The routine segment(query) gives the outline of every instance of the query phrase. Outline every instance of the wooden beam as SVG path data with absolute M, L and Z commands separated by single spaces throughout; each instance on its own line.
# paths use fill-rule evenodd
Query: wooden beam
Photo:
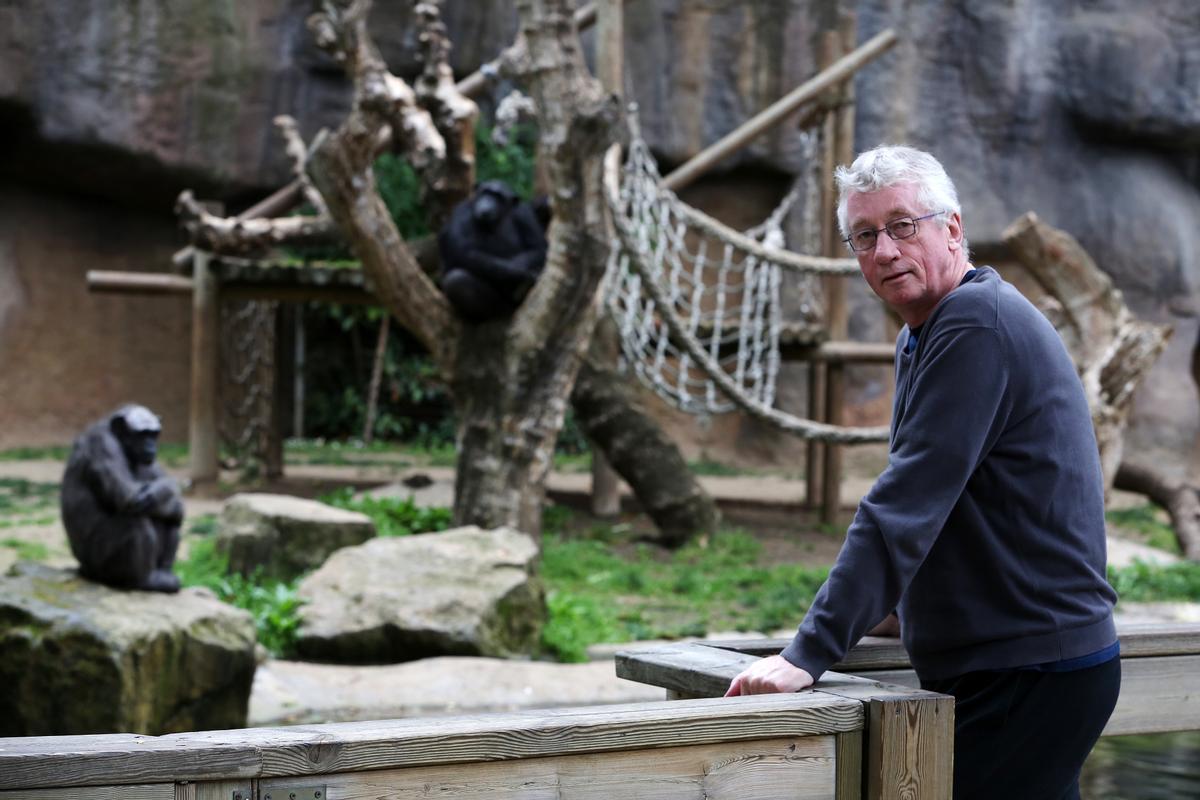
M 164 273 L 90 270 L 85 274 L 88 291 L 99 293 L 139 294 L 146 295 L 177 294 L 191 294 L 194 288 L 193 280 L 189 277 Z
M 865 720 L 861 703 L 830 695 L 811 693 L 538 710 L 509 713 L 187 733 L 155 737 L 124 735 L 7 738 L 0 750 L 0 790 L 34 787 L 103 786 L 116 784 L 315 776 L 329 777 L 332 773 L 391 769 L 670 747 L 683 743 L 698 745 L 751 741 L 785 737 L 823 736 L 861 729 Z
M 215 484 L 219 474 L 218 421 L 218 401 L 220 310 L 219 281 L 209 268 L 210 255 L 201 251 L 195 251 L 193 262 L 193 302 L 189 439 L 190 477 L 195 484 Z
M 887 29 L 809 80 L 665 177 L 662 182 L 663 187 L 676 191 L 697 179 L 726 157 L 742 148 L 759 135 L 785 120 L 802 105 L 815 99 L 827 90 L 850 78 L 861 68 L 890 49 L 898 41 L 894 30 Z

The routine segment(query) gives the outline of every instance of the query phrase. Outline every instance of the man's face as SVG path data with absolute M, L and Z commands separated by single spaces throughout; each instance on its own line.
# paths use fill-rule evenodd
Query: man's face
M 940 300 L 957 286 L 968 266 L 962 247 L 961 217 L 956 213 L 945 220 L 934 218 L 918 221 L 916 236 L 896 241 L 885 231 L 879 232 L 874 249 L 856 253 L 861 271 L 873 291 L 912 328 L 922 324 Z M 901 184 L 872 192 L 851 194 L 847 201 L 847 217 L 851 233 L 865 228 L 878 229 L 901 217 L 918 218 L 930 212 L 916 203 L 917 190 L 914 184 Z

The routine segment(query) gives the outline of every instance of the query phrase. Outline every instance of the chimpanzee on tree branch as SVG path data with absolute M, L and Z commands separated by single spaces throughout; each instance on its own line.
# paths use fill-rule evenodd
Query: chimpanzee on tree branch
M 441 288 L 460 316 L 471 323 L 509 316 L 518 306 L 539 275 L 545 263 L 547 245 L 542 223 L 529 203 L 520 200 L 514 191 L 504 181 L 492 180 L 480 184 L 470 198 L 456 206 L 438 238 L 442 267 Z
M 82 576 L 113 586 L 165 592 L 178 592 L 181 583 L 171 570 L 175 558 L 184 509 L 178 486 L 155 462 L 161 422 L 149 409 L 139 405 L 127 405 L 89 427 L 75 442 L 63 478 L 61 493 L 62 516 L 73 554 L 80 561 Z

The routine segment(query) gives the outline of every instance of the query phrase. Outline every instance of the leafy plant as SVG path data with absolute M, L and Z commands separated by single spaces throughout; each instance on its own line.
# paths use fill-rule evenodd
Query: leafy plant
M 375 523 L 377 535 L 384 537 L 405 536 L 422 533 L 446 530 L 452 524 L 452 511 L 443 507 L 425 507 L 416 505 L 411 498 L 377 498 L 367 497 L 355 498 L 353 489 L 346 487 L 323 496 L 320 500 L 330 505 L 367 514 Z
M 1113 526 L 1136 533 L 1148 545 L 1177 555 L 1181 554 L 1179 543 L 1172 526 L 1165 520 L 1166 512 L 1151 503 L 1140 506 L 1122 509 L 1114 509 L 1106 512 L 1106 519 Z
M 176 562 L 174 569 L 184 586 L 203 586 L 213 591 L 220 600 L 250 612 L 255 622 L 258 641 L 276 657 L 287 657 L 294 654 L 296 635 L 300 622 L 298 612 L 302 602 L 295 592 L 299 579 L 288 582 L 264 578 L 259 571 L 250 577 L 228 573 L 228 558 L 217 551 L 214 539 L 206 538 L 192 542 L 187 558 Z

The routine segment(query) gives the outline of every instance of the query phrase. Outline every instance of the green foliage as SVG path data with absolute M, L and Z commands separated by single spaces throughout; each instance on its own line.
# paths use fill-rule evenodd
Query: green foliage
M 295 591 L 300 578 L 287 582 L 264 578 L 257 572 L 249 578 L 228 572 L 228 558 L 217 551 L 214 539 L 200 539 L 191 543 L 188 558 L 176 562 L 174 570 L 184 586 L 201 586 L 212 590 L 220 600 L 249 612 L 255 620 L 258 641 L 276 657 L 287 657 L 293 655 L 299 622 L 298 610 L 302 604 Z
M 570 513 L 550 508 L 544 522 L 542 574 L 549 591 L 549 619 L 542 639 L 546 649 L 562 660 L 582 660 L 590 644 L 650 638 L 692 637 L 727 629 L 768 631 L 793 625 L 800 619 L 828 574 L 827 568 L 787 564 L 764 564 L 760 544 L 753 536 L 741 530 L 724 530 L 670 554 L 646 545 L 629 545 L 619 527 L 593 526 L 585 538 L 570 537 L 565 533 Z
M 353 489 L 346 487 L 323 496 L 321 501 L 333 506 L 363 513 L 370 517 L 375 524 L 378 537 L 402 536 L 446 530 L 452 524 L 452 513 L 449 508 L 417 506 L 411 498 L 381 498 L 363 497 L 355 500 Z
M 491 128 L 482 124 L 476 127 L 476 181 L 502 180 L 509 184 L 520 197 L 528 200 L 533 196 L 536 154 L 537 129 L 533 125 L 521 124 L 510 130 L 507 143 L 502 145 L 493 141 Z
M 1120 568 L 1110 566 L 1107 571 L 1110 584 L 1115 588 L 1121 600 L 1133 602 L 1173 601 L 1200 602 L 1200 563 L 1184 562 L 1168 565 L 1151 565 L 1138 560 L 1129 566 Z
M 217 527 L 217 516 L 214 514 L 204 514 L 196 517 L 190 521 L 188 531 L 190 534 L 206 536 L 216 533 Z
M 42 561 L 48 558 L 50 554 L 49 548 L 41 542 L 34 542 L 10 537 L 0 540 L 0 547 L 8 548 L 16 551 L 17 559 L 24 561 Z M 1 522 L 0 527 L 5 527 Z
M 1166 512 L 1151 503 L 1136 507 L 1106 511 L 1106 519 L 1112 526 L 1135 533 L 1145 544 L 1178 555 L 1182 553 L 1173 528 L 1166 520 Z
M 46 447 L 18 447 L 0 451 L 0 461 L 54 460 L 65 461 L 69 454 L 70 448 L 66 446 L 48 446 Z

